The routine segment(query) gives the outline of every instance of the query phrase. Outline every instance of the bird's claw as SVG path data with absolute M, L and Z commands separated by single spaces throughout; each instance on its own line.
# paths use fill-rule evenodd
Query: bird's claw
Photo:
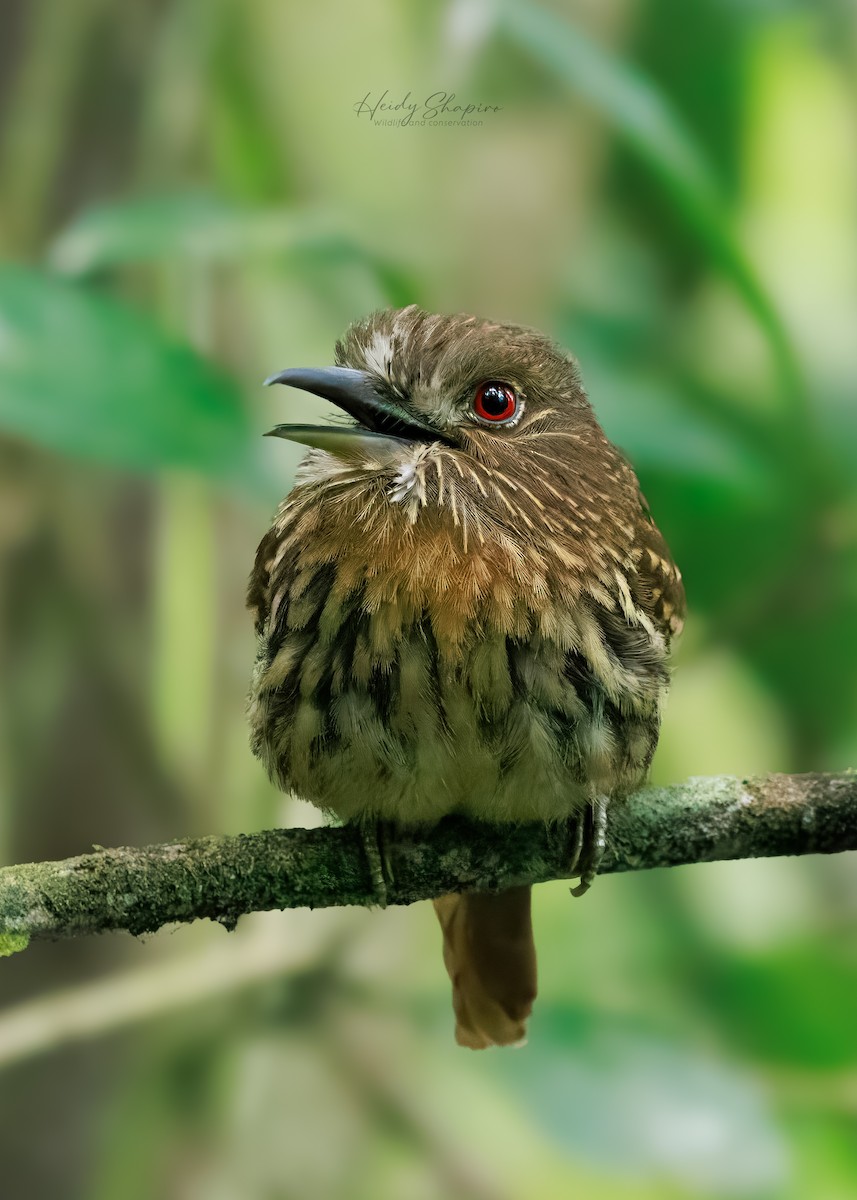
M 574 823 L 570 875 L 579 875 L 579 883 L 570 889 L 571 895 L 577 898 L 585 894 L 589 889 L 597 873 L 605 850 L 607 820 L 608 798 L 602 795 L 596 795 L 590 799 L 586 809 Z
M 382 908 L 387 908 L 389 887 L 394 883 L 394 877 L 388 845 L 390 832 L 389 823 L 379 819 L 368 819 L 357 822 L 368 865 L 372 889 L 377 905 Z

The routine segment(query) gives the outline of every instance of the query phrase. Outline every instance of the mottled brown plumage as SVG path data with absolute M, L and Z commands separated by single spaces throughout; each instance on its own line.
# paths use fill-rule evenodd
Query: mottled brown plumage
M 278 380 L 329 396 L 359 420 L 346 428 L 279 427 L 276 432 L 313 446 L 259 550 L 248 593 L 260 641 L 250 707 L 253 747 L 279 785 L 346 819 L 382 819 L 402 824 L 431 821 L 453 811 L 495 821 L 555 820 L 581 813 L 600 798 L 620 799 L 644 778 L 658 737 L 670 639 L 681 627 L 685 601 L 679 575 L 641 496 L 633 470 L 599 429 L 573 361 L 537 332 L 463 316 L 433 316 L 413 307 L 376 314 L 352 326 L 337 347 L 338 370 L 284 372 Z M 438 903 L 447 963 L 455 987 L 459 1041 L 474 1046 L 520 1040 L 535 990 L 527 888 L 493 899 L 450 897 Z

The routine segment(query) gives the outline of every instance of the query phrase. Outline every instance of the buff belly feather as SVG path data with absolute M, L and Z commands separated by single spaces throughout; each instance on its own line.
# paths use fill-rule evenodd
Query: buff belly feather
M 563 644 L 539 633 L 534 613 L 521 637 L 485 630 L 477 616 L 453 653 L 442 654 L 428 612 L 402 622 L 393 604 L 369 612 L 362 587 L 343 597 L 335 589 L 335 565 L 317 566 L 312 579 L 282 604 L 270 628 L 261 636 L 250 714 L 254 749 L 278 785 L 345 819 L 377 817 L 402 823 L 432 821 L 453 812 L 490 820 L 561 819 L 579 810 L 596 789 L 618 796 L 634 787 L 645 774 L 656 742 L 666 676 L 659 664 L 633 661 L 640 637 L 620 619 L 612 647 L 599 634 L 598 653 L 593 656 L 587 606 L 563 614 Z M 588 641 L 586 655 L 567 643 Z M 603 665 L 603 679 L 593 671 L 593 659 Z

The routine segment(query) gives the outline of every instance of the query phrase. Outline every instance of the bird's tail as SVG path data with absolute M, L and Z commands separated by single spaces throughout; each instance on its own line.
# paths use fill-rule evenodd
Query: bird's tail
M 443 931 L 445 964 L 453 986 L 453 1005 L 456 1017 L 456 1042 L 476 1050 L 496 1045 L 522 1044 L 526 1037 L 526 1023 L 536 995 L 536 958 L 531 919 L 531 888 L 525 885 L 494 894 L 445 895 L 435 900 L 434 905 Z

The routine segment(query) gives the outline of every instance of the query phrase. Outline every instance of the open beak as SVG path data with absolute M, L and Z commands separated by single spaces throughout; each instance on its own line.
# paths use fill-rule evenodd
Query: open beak
M 368 373 L 345 367 L 287 369 L 268 378 L 265 385 L 280 383 L 301 389 L 331 401 L 356 420 L 355 426 L 317 426 L 284 424 L 275 426 L 266 436 L 277 436 L 334 453 L 347 454 L 356 450 L 381 450 L 384 442 L 391 444 L 416 441 L 431 442 L 447 440 L 439 432 L 380 394 Z

